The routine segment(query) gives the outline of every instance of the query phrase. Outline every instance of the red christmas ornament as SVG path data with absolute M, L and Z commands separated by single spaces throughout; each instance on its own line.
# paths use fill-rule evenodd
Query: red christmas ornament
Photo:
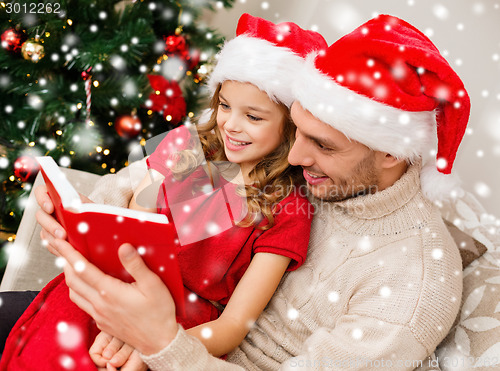
M 115 130 L 121 137 L 126 138 L 133 138 L 137 136 L 141 132 L 142 128 L 142 124 L 140 120 L 135 116 L 126 115 L 122 115 L 117 118 L 115 122 Z
M 179 35 L 172 35 L 164 37 L 165 43 L 165 51 L 168 56 L 175 56 L 179 58 L 184 61 L 187 70 L 191 70 L 199 63 L 200 55 L 199 50 L 189 48 L 186 40 L 183 36 Z
M 162 112 L 165 119 L 166 120 L 174 125 L 180 123 L 186 114 L 186 103 L 183 97 L 182 92 L 177 82 L 166 80 L 163 76 L 157 75 L 147 75 L 154 93 L 149 95 L 149 99 L 152 103 L 148 108 L 153 111 L 158 112 Z
M 184 37 L 179 35 L 171 35 L 169 36 L 164 37 L 164 39 L 166 44 L 165 48 L 165 52 L 169 55 L 180 53 L 182 54 L 183 53 L 187 51 L 187 45 L 186 41 Z
M 15 51 L 21 48 L 23 35 L 19 32 L 12 28 L 10 28 L 1 34 L 1 46 L 9 51 Z
M 81 75 L 83 80 L 86 81 L 90 78 L 91 78 L 91 74 L 90 73 L 92 69 L 92 67 L 89 67 L 87 70 L 82 72 Z
M 15 177 L 21 179 L 22 182 L 30 182 L 34 180 L 37 174 L 39 169 L 39 165 L 33 156 L 24 155 L 15 160 L 14 165 L 14 173 Z

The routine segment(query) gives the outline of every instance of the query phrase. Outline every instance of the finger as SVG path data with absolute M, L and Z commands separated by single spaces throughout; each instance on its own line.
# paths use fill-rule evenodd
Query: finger
M 36 187 L 34 191 L 35 193 L 35 198 L 38 204 L 43 210 L 49 214 L 53 213 L 54 211 L 54 207 L 52 201 L 49 196 L 47 192 L 47 189 L 45 185 L 41 185 L 37 187 Z
M 130 244 L 126 243 L 121 245 L 118 251 L 119 258 L 123 266 L 127 271 L 135 280 L 138 288 L 143 292 L 148 292 L 156 290 L 159 286 L 164 286 L 162 282 L 157 275 L 150 270 L 146 265 L 135 248 Z
M 54 237 L 44 229 L 42 228 L 40 232 L 40 237 L 42 240 L 42 244 L 46 247 L 47 247 L 54 242 Z
M 127 344 L 121 343 L 124 345 L 118 350 L 120 351 L 116 352 L 110 360 L 109 363 L 118 368 L 124 365 L 130 357 L 134 349 L 135 348 L 133 348 Z
M 44 230 L 55 238 L 66 239 L 66 232 L 64 229 L 53 216 L 40 209 L 35 214 L 37 222 L 39 223 Z
M 54 237 L 44 229 L 42 228 L 40 232 L 40 236 L 42 240 L 42 243 L 44 240 L 46 244 L 48 244 L 53 243 L 54 239 Z
M 107 371 L 117 371 L 117 369 L 109 363 L 107 363 L 106 368 Z
M 120 352 L 123 347 L 127 345 L 122 342 L 122 341 L 115 337 L 113 337 L 111 341 L 105 348 L 103 351 L 103 356 L 107 358 L 109 360 L 113 359 L 116 355 L 116 354 Z M 118 367 L 122 366 L 126 358 L 125 359 L 121 364 L 117 364 L 114 362 L 111 363 L 115 366 Z M 117 358 L 121 359 L 121 356 Z
M 110 314 L 102 311 L 102 308 L 109 308 L 110 300 L 119 292 L 120 285 L 129 285 L 121 281 L 105 274 L 86 259 L 66 241 L 57 239 L 56 238 L 55 243 L 57 250 L 67 262 L 64 268 L 66 282 L 69 288 L 73 290 L 76 304 L 96 320 L 97 324 L 101 326 L 103 330 L 106 326 L 106 320 L 102 315 Z
M 100 369 L 106 370 L 105 369 L 107 362 L 108 364 L 109 359 L 107 359 L 100 354 L 96 353 L 89 353 L 89 355 L 93 363 Z
M 71 301 L 76 304 L 79 308 L 86 312 L 90 316 L 95 319 L 96 315 L 96 313 L 94 307 L 91 302 L 86 299 L 82 296 L 75 292 L 74 290 L 70 289 L 69 292 L 69 296 Z
M 40 232 L 41 242 L 44 247 L 51 253 L 59 257 L 60 255 L 53 245 L 55 240 L 53 236 L 49 234 L 46 230 L 42 229 Z
M 147 371 L 148 369 L 147 365 L 143 362 L 138 353 L 135 349 L 127 362 L 120 370 L 123 371 Z
M 67 262 L 72 268 L 71 277 L 73 279 L 82 281 L 87 285 L 101 292 L 101 283 L 105 283 L 106 279 L 111 278 L 99 270 L 96 266 L 92 264 L 79 252 L 70 244 L 66 240 L 56 239 L 54 242 L 54 246 L 60 255 L 65 258 Z
M 102 355 L 104 349 L 109 343 L 113 337 L 102 330 L 97 336 L 89 350 L 89 354 L 91 358 L 95 365 L 102 368 L 106 367 L 106 364 L 109 359 L 104 358 Z
M 101 331 L 96 337 L 93 344 L 92 345 L 89 350 L 89 352 L 102 354 L 102 352 L 106 347 L 112 340 L 113 336 L 103 331 Z
M 74 298 L 79 301 L 74 303 L 81 306 L 83 310 L 90 314 L 94 317 L 89 311 L 93 311 L 96 305 L 102 298 L 102 294 L 95 288 L 89 285 L 84 281 L 70 264 L 66 262 L 64 266 L 65 280 L 67 285 L 70 289 Z M 74 299 L 70 297 L 72 300 Z
M 89 355 L 93 363 L 97 366 L 99 370 L 105 370 L 106 365 L 109 360 L 103 357 L 102 356 L 101 354 L 97 353 L 90 353 L 89 351 Z

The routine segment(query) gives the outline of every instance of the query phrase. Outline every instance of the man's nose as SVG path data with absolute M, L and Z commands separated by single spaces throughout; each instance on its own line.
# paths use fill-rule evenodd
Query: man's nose
M 314 164 L 314 160 L 310 150 L 311 150 L 310 146 L 305 139 L 300 136 L 297 136 L 295 141 L 289 153 L 288 157 L 288 161 L 291 165 L 298 166 L 309 167 Z

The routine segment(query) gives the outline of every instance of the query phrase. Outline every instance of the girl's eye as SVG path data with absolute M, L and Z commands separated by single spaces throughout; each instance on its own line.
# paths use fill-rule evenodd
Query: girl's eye
M 262 119 L 262 118 L 252 115 L 248 114 L 247 116 L 250 120 L 255 121 L 261 121 Z
M 219 105 L 221 108 L 226 110 L 230 108 L 229 105 L 225 104 L 227 103 L 220 102 Z

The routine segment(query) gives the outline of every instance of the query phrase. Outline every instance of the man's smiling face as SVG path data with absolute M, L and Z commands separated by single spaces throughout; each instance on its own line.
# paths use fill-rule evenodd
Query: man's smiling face
M 378 190 L 379 182 L 379 167 L 377 152 L 371 150 L 363 144 L 349 140 L 344 134 L 314 117 L 311 113 L 304 109 L 299 102 L 294 102 L 291 109 L 291 116 L 297 128 L 296 135 L 296 140 L 289 154 L 288 161 L 293 165 L 302 166 L 309 191 L 314 197 L 327 201 L 338 201 L 350 198 L 362 194 L 373 193 Z

